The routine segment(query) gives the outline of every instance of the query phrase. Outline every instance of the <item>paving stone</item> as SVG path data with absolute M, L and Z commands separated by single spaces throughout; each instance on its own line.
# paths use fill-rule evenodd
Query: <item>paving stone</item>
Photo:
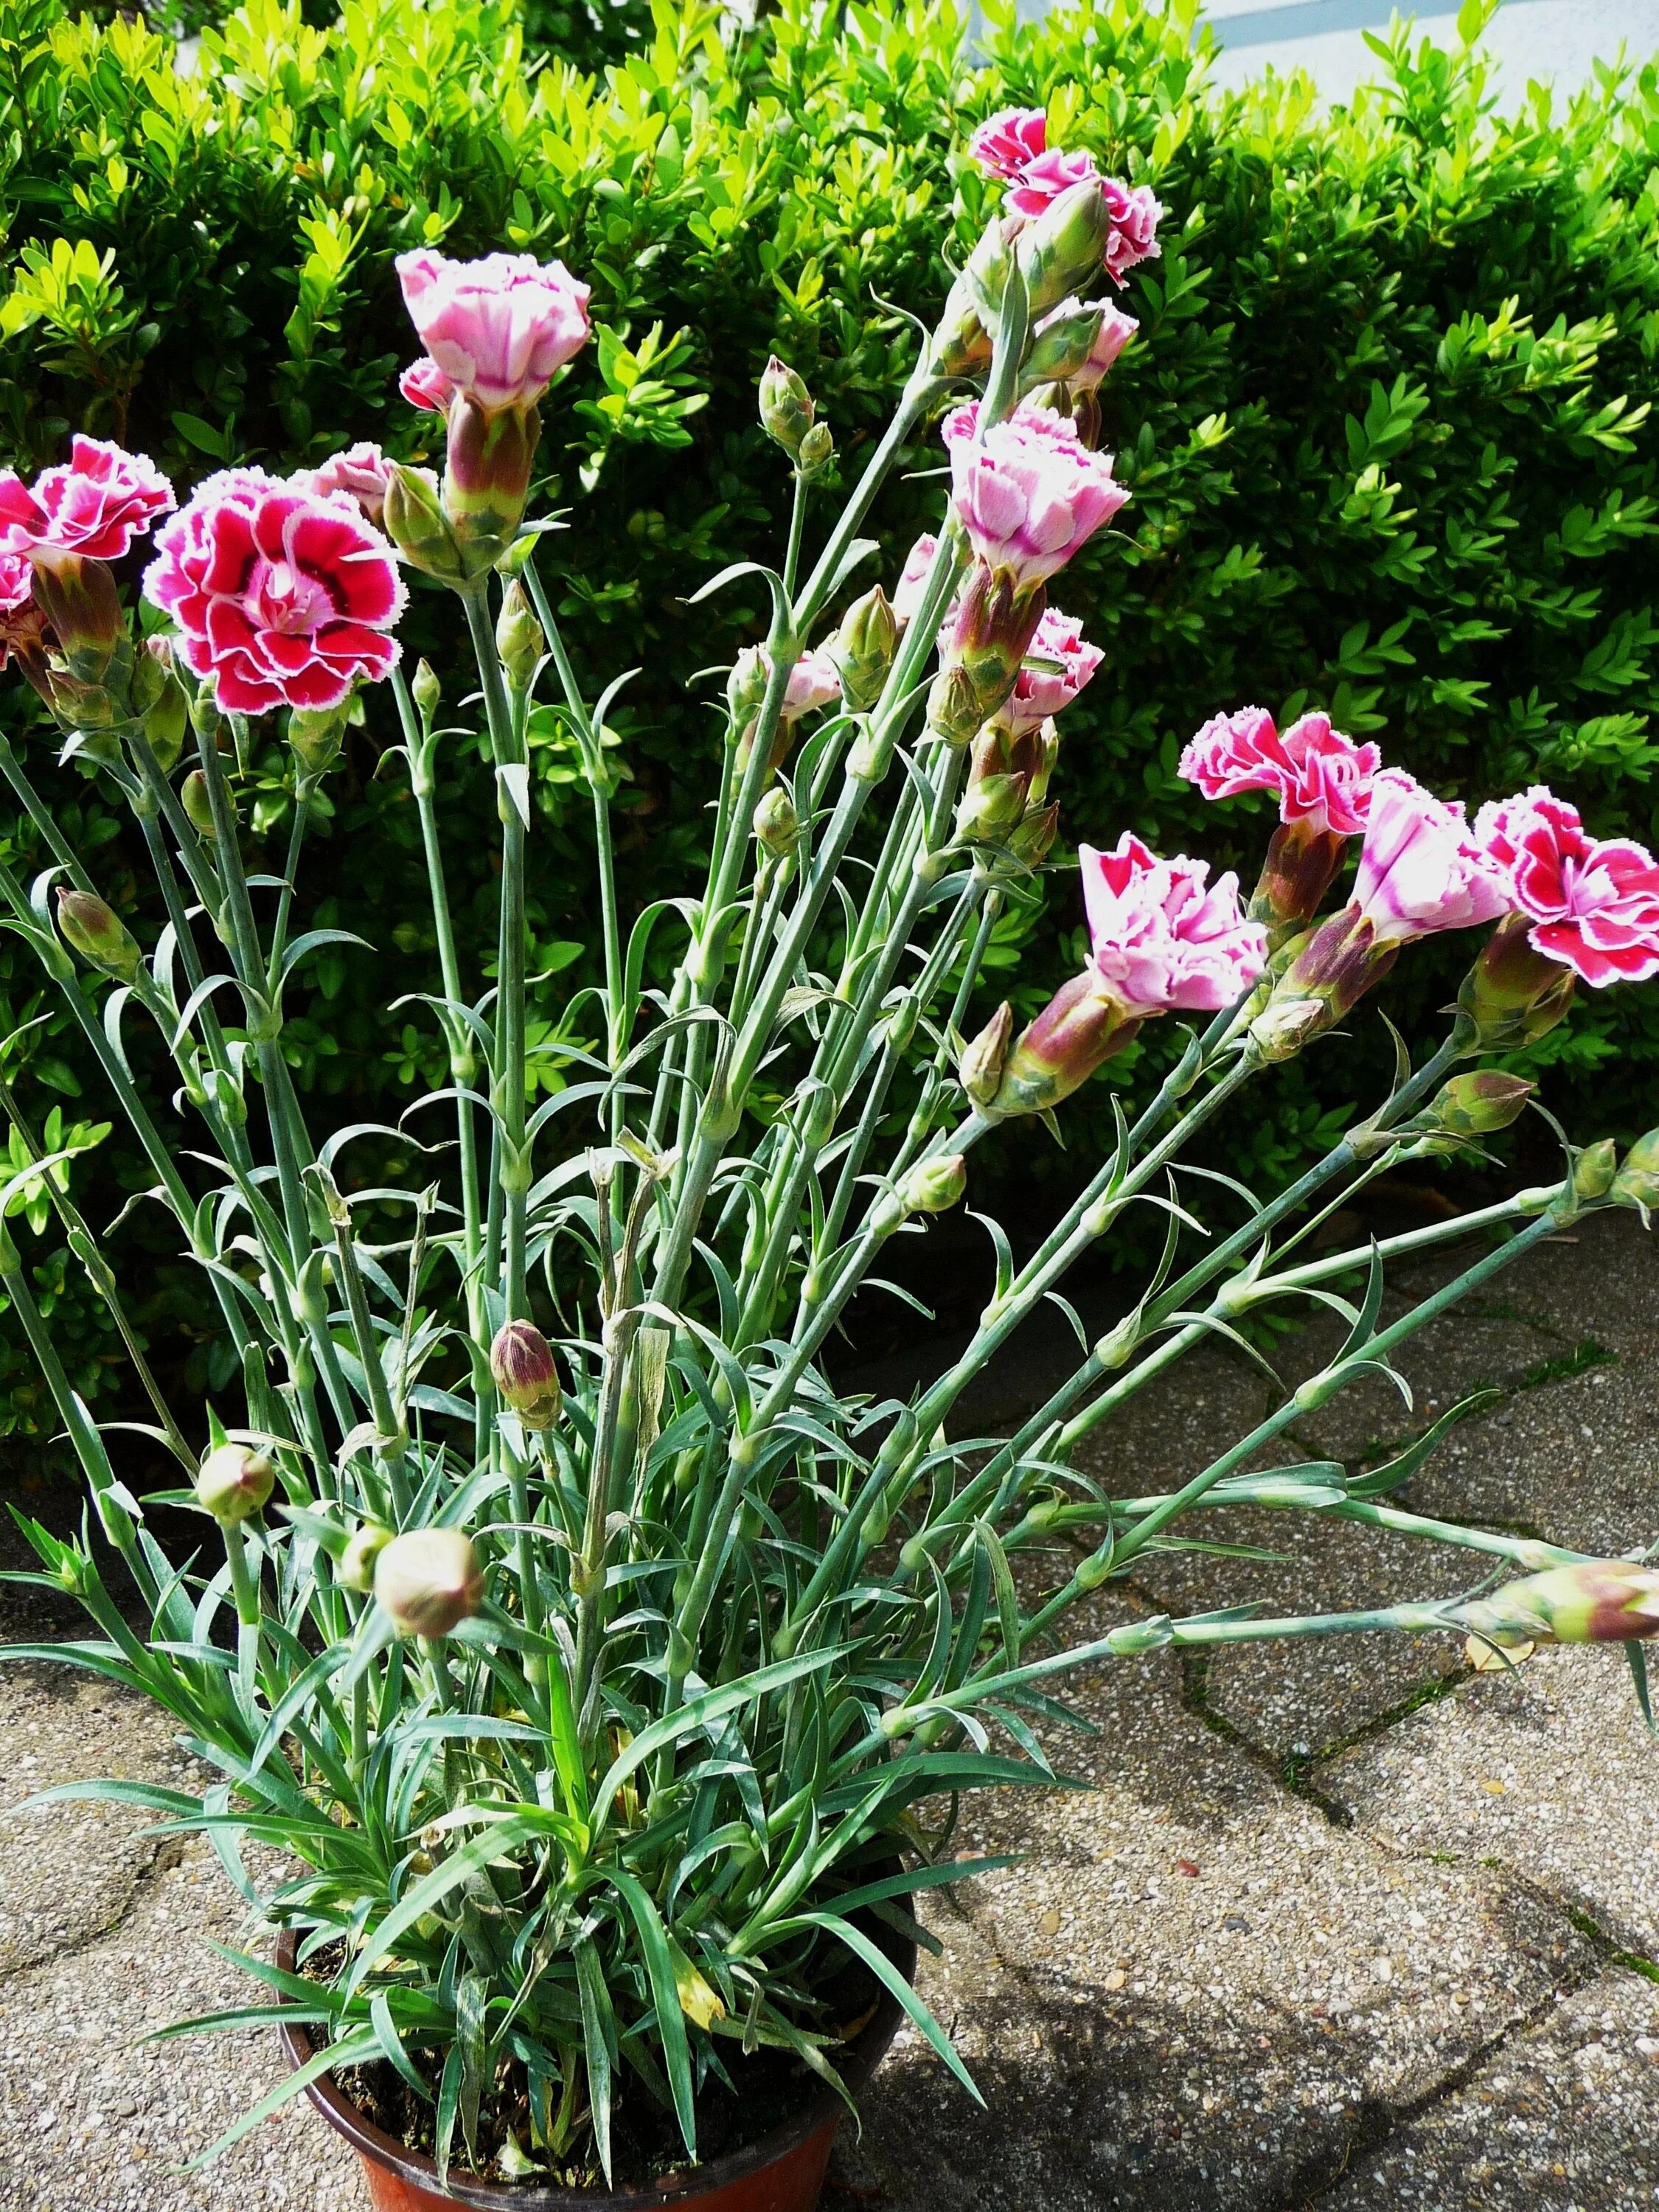
M 205 2035 L 144 2045 L 138 2038 L 177 2019 L 260 1997 L 260 1985 L 208 1948 L 205 1936 L 238 1942 L 242 1911 L 207 1846 L 192 1840 L 178 1863 L 146 1882 L 118 1930 L 71 1955 L 52 1959 L 0 1983 L 0 2212 L 357 2212 L 366 2202 L 355 2157 L 301 2100 L 198 2173 L 173 2170 L 197 2154 L 283 2075 L 283 2065 L 273 2032 Z
M 159 1843 L 139 1833 L 155 1825 L 153 1814 L 130 1808 L 77 1801 L 26 1812 L 15 1809 L 33 1793 L 58 1783 L 98 1777 L 157 1781 L 168 1787 L 186 1786 L 186 1763 L 173 1747 L 173 1723 L 159 1707 L 100 1679 L 61 1665 L 28 1662 L 0 1667 L 0 1978 L 97 1934 L 116 1923 L 155 1858 Z
M 1161 1656 L 1109 1664 L 1073 1686 L 1098 1735 L 1065 1740 L 1066 1765 L 1095 1785 L 1086 1792 L 1003 1793 L 967 1807 L 955 1850 L 1024 1852 L 1019 1866 L 963 1884 L 959 1895 L 977 1945 L 936 1914 L 948 1951 L 927 1972 L 934 2002 L 975 2052 L 994 2116 L 987 2141 L 925 2047 L 910 2041 L 878 2085 L 862 2143 L 843 2154 L 844 2177 L 902 2212 L 963 2203 L 979 2207 L 1270 2207 L 1314 2177 L 1336 2174 L 1381 2110 L 1407 2107 L 1553 1996 L 1595 1972 L 1593 1948 L 1521 1886 L 1478 1867 L 1412 1864 L 1282 1792 L 1255 1765 L 1182 1707 L 1176 1669 Z
M 1659 1751 L 1644 1729 L 1622 1652 L 1577 1648 L 1541 1651 L 1513 1674 L 1472 1677 L 1464 1688 L 1318 1770 L 1319 1784 L 1349 1808 L 1359 1826 L 1397 1850 L 1425 1856 L 1454 1854 L 1466 1863 L 1498 1862 L 1563 1901 L 1584 1907 L 1615 1944 L 1649 1955 L 1659 1954 Z
M 1501 2046 L 1464 2087 L 1407 2122 L 1319 2201 L 1326 2212 L 1445 2212 L 1451 2207 L 1479 2206 L 1481 2212 L 1649 2212 L 1659 2197 L 1659 2143 L 1655 2143 L 1654 2115 L 1659 2099 L 1659 1990 L 1635 1975 L 1614 1972 L 1566 1999 L 1534 2027 Z

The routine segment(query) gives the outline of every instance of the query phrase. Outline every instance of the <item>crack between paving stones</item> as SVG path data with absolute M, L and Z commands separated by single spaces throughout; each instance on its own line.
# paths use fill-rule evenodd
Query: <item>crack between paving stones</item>
M 126 1892 L 108 1918 L 99 1925 L 82 1931 L 70 1940 L 13 1965 L 0 1964 L 0 1988 L 27 1973 L 75 1958 L 119 1930 L 128 1921 L 143 1893 L 154 1882 L 179 1863 L 183 1852 L 181 1844 L 162 1840 L 154 1845 L 143 1863 L 137 1868 Z

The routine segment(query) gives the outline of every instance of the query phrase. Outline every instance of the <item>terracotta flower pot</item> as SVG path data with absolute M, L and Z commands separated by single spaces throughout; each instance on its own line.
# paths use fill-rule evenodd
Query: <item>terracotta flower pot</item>
M 453 2173 L 441 2185 L 434 2160 L 392 2136 L 363 2116 L 326 2075 L 308 2085 L 306 2094 L 325 2119 L 358 2153 L 374 2212 L 813 2212 L 820 2197 L 834 2138 L 847 2107 L 833 2090 L 815 2081 L 795 2118 L 737 2151 L 690 2169 L 668 2174 L 649 2188 L 609 2191 L 489 2183 Z M 839 2071 L 854 2097 L 873 2073 L 902 2021 L 896 2000 L 883 1991 L 874 2012 L 842 2055 Z M 295 2068 L 311 2058 L 314 2047 L 304 2026 L 279 2028 L 285 2055 Z M 884 1931 L 895 1961 L 909 1979 L 915 1973 L 916 1948 Z M 277 1942 L 276 1963 L 291 1972 L 296 1947 L 292 1932 L 284 1931 Z

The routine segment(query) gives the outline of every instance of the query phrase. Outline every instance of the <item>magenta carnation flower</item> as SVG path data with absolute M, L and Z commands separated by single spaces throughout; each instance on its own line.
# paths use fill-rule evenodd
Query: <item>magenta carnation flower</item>
M 1029 160 L 1012 178 L 1006 200 L 1009 210 L 1030 221 L 1043 214 L 1052 203 L 1077 185 L 1101 180 L 1092 157 L 1085 152 L 1046 149 Z
M 1381 765 L 1380 749 L 1374 744 L 1359 744 L 1334 728 L 1323 713 L 1305 714 L 1280 736 L 1267 710 L 1248 706 L 1230 715 L 1217 714 L 1199 731 L 1182 754 L 1178 772 L 1212 801 L 1256 790 L 1273 792 L 1279 799 L 1281 822 L 1309 822 L 1314 828 L 1346 836 L 1364 831 L 1368 816 L 1371 786 Z
M 1461 802 L 1442 802 L 1401 769 L 1389 768 L 1373 778 L 1364 839 L 1351 905 L 1372 927 L 1375 945 L 1382 946 L 1446 930 L 1471 927 L 1497 919 L 1510 908 L 1504 872 L 1473 837 Z
M 540 264 L 530 255 L 495 254 L 464 264 L 424 250 L 401 255 L 396 263 L 405 303 L 428 356 L 457 388 L 488 413 L 531 404 L 540 398 L 556 371 L 587 343 L 589 288 L 574 279 L 560 262 Z
M 1044 153 L 1047 148 L 1046 112 L 1043 109 L 1008 107 L 996 112 L 976 127 L 969 140 L 969 154 L 988 174 L 1011 180 L 1018 177 L 1030 162 Z
M 1121 285 L 1128 270 L 1145 260 L 1162 256 L 1156 234 L 1164 210 L 1149 186 L 1128 187 L 1115 179 L 1103 179 L 1102 185 L 1113 225 L 1104 257 L 1104 266 L 1110 281 Z
M 1112 477 L 1110 455 L 1093 452 L 1081 442 L 1070 422 L 1046 410 L 1024 405 L 977 441 L 978 403 L 969 403 L 947 415 L 941 431 L 951 457 L 954 507 L 975 550 L 991 568 L 1010 572 L 1020 591 L 1028 589 L 1057 573 L 1130 496 Z
M 404 368 L 399 377 L 399 392 L 413 407 L 446 416 L 456 387 L 437 362 L 425 355 Z
M 283 704 L 313 710 L 339 705 L 359 679 L 379 681 L 396 664 L 399 647 L 386 633 L 403 611 L 407 595 L 390 544 L 339 496 L 320 497 L 301 483 L 285 483 L 256 469 L 237 469 L 209 478 L 157 539 L 158 554 L 143 579 L 145 596 L 173 616 L 182 634 L 182 657 L 198 677 L 216 678 L 218 703 L 228 711 L 258 714 Z
M 380 525 L 389 480 L 386 459 L 378 445 L 364 441 L 329 459 L 311 474 L 310 489 L 319 498 L 340 494 L 350 498 L 368 520 L 377 527 Z
M 1012 695 L 998 718 L 1016 737 L 1034 729 L 1069 706 L 1091 680 L 1104 658 L 1101 650 L 1084 638 L 1079 622 L 1053 608 L 1045 611 L 1028 649 L 1028 660 L 1060 664 L 1056 666 L 1022 665 Z
M 1207 864 L 1182 857 L 1160 860 L 1133 834 L 1126 832 L 1111 854 L 1081 845 L 1079 857 L 1093 966 L 1111 998 L 1131 1018 L 1180 1009 L 1214 1011 L 1233 1004 L 1262 972 L 1267 958 L 1266 932 L 1239 912 L 1237 878 L 1230 872 L 1209 885 Z
M 132 539 L 177 504 L 173 487 L 145 456 L 129 454 L 115 444 L 77 435 L 72 440 L 70 461 L 45 469 L 29 489 L 13 471 L 0 472 L 0 554 L 34 557 L 48 563 L 59 556 L 114 562 L 126 554 Z
M 1595 840 L 1584 831 L 1577 810 L 1542 787 L 1534 787 L 1521 795 L 1483 807 L 1476 819 L 1475 836 L 1507 879 L 1514 908 L 1534 922 L 1528 940 L 1537 951 L 1571 969 L 1583 981 L 1599 988 L 1620 981 L 1644 981 L 1659 973 L 1659 867 L 1648 850 L 1632 840 Z

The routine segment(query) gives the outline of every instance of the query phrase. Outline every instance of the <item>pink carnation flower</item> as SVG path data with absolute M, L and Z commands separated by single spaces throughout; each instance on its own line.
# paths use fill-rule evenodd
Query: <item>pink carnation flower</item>
M 1528 940 L 1537 951 L 1571 969 L 1583 981 L 1599 988 L 1620 981 L 1644 981 L 1659 973 L 1659 866 L 1646 849 L 1632 840 L 1594 840 L 1583 830 L 1578 811 L 1540 786 L 1481 809 L 1475 823 L 1476 837 L 1508 880 L 1515 908 L 1534 921 Z
M 1212 1012 L 1233 1004 L 1262 972 L 1267 957 L 1266 931 L 1240 915 L 1237 877 L 1229 872 L 1209 886 L 1207 864 L 1182 857 L 1158 860 L 1134 835 L 1126 832 L 1111 854 L 1081 845 L 1079 857 L 1093 964 L 1114 1001 L 1131 1018 L 1181 1009 Z
M 1047 150 L 1046 112 L 1043 109 L 1008 107 L 999 111 L 977 126 L 969 140 L 969 153 L 988 174 L 1011 180 L 1018 177 L 1027 164 Z
M 1346 836 L 1364 831 L 1368 816 L 1371 786 L 1381 765 L 1380 749 L 1374 744 L 1358 744 L 1333 727 L 1323 713 L 1305 714 L 1280 737 L 1270 714 L 1251 706 L 1230 715 L 1216 715 L 1200 730 L 1183 752 L 1178 771 L 1211 801 L 1261 789 L 1277 795 L 1282 823 L 1308 821 L 1316 830 Z
M 33 591 L 33 570 L 27 556 L 11 553 L 0 553 L 0 614 L 11 614 L 29 602 Z
M 1079 622 L 1053 608 L 1045 611 L 1028 650 L 1028 659 L 1059 663 L 1058 667 L 1021 666 L 1013 691 L 998 718 L 1016 737 L 1039 727 L 1045 720 L 1066 708 L 1091 680 L 1103 659 L 1102 650 L 1084 639 Z
M 427 353 L 455 387 L 488 412 L 530 404 L 540 398 L 557 368 L 574 356 L 587 341 L 589 288 L 574 279 L 560 262 L 540 264 L 530 255 L 495 254 L 464 264 L 426 250 L 400 255 L 396 264 L 405 303 Z
M 1472 837 L 1461 803 L 1443 803 L 1400 769 L 1389 769 L 1376 775 L 1372 782 L 1365 836 L 1351 904 L 1372 927 L 1376 945 L 1398 944 L 1432 933 L 1471 927 L 1497 919 L 1509 910 L 1510 901 L 1504 872 Z
M 1092 157 L 1085 151 L 1068 152 L 1059 149 L 1042 151 L 1028 161 L 1015 174 L 1006 198 L 1010 211 L 1029 220 L 1042 216 L 1054 200 L 1078 185 L 1101 180 Z
M 77 435 L 72 441 L 70 462 L 43 470 L 31 489 L 11 470 L 0 474 L 0 553 L 33 557 L 47 563 L 62 556 L 113 562 L 125 555 L 133 538 L 177 504 L 172 486 L 145 456 L 129 454 L 115 444 Z
M 1104 266 L 1110 281 L 1121 285 L 1128 270 L 1146 259 L 1162 256 L 1155 233 L 1164 210 L 1149 186 L 1128 187 L 1115 179 L 1104 179 L 1102 183 L 1113 226 L 1104 257 Z
M 951 462 L 953 505 L 975 550 L 991 568 L 1009 571 L 1024 592 L 1060 570 L 1130 496 L 1112 477 L 1110 454 L 1094 453 L 1080 441 L 1071 422 L 1046 410 L 1021 405 L 1010 418 L 992 426 L 981 443 L 976 438 L 978 403 L 969 403 L 947 415 L 941 430 Z
M 283 704 L 315 710 L 339 705 L 359 679 L 379 680 L 396 664 L 399 647 L 386 633 L 402 612 L 407 597 L 391 546 L 337 495 L 321 499 L 301 483 L 284 483 L 256 469 L 239 469 L 209 478 L 157 539 L 158 554 L 143 579 L 145 595 L 173 616 L 182 633 L 182 657 L 198 677 L 216 678 L 218 702 L 227 710 L 256 714 Z
M 456 387 L 435 361 L 424 355 L 403 370 L 398 380 L 400 393 L 413 407 L 446 416 Z
M 924 532 L 914 544 L 908 555 L 892 598 L 893 611 L 901 625 L 907 625 L 919 609 L 924 587 L 939 546 L 936 536 Z
M 781 714 L 782 720 L 791 722 L 807 713 L 841 698 L 841 678 L 836 665 L 821 652 L 808 650 L 802 653 L 790 671 Z
M 386 457 L 378 445 L 364 441 L 331 458 L 312 474 L 310 489 L 319 498 L 338 494 L 349 497 L 370 522 L 378 527 L 381 522 L 389 478 Z

